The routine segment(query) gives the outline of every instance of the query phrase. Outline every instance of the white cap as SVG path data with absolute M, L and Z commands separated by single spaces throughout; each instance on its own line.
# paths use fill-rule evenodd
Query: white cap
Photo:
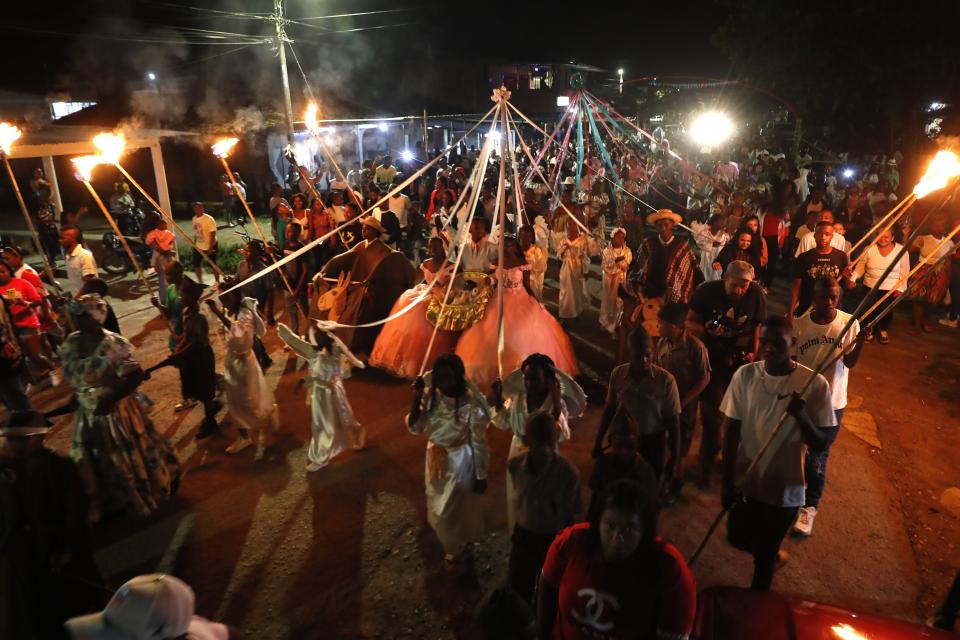
M 182 636 L 188 632 L 194 612 L 195 602 L 194 592 L 187 584 L 175 577 L 161 574 L 152 574 L 135 577 L 120 587 L 102 612 L 70 619 L 64 624 L 74 640 L 165 640 Z

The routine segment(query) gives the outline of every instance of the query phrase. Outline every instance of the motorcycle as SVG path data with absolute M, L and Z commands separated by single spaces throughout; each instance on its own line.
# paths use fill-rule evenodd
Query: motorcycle
M 143 236 L 143 229 L 145 217 L 146 217 L 141 202 L 133 206 L 125 206 L 116 211 L 112 212 L 119 228 L 124 236 Z
M 102 240 L 103 249 L 105 254 L 101 265 L 107 272 L 116 275 L 123 275 L 135 269 L 121 241 L 112 230 L 103 235 Z M 125 238 L 141 269 L 145 271 L 151 267 L 153 250 L 139 239 L 125 234 Z

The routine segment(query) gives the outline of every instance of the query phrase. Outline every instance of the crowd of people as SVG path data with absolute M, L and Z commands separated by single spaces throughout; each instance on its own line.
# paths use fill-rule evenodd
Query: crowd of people
M 657 512 L 674 505 L 690 479 L 709 492 L 719 475 L 730 543 L 753 556 L 753 589 L 770 590 L 788 532 L 810 537 L 825 488 L 830 450 L 843 418 L 849 377 L 867 341 L 890 342 L 893 301 L 909 294 L 918 331 L 927 331 L 950 291 L 950 311 L 939 322 L 955 330 L 960 309 L 960 251 L 943 238 L 954 222 L 941 210 L 870 232 L 898 200 L 900 156 L 854 162 L 844 157 L 826 163 L 745 146 L 724 162 L 693 164 L 665 154 L 663 148 L 610 137 L 610 162 L 589 155 L 580 167 L 566 149 L 545 149 L 542 168 L 521 161 L 524 189 L 498 202 L 497 162 L 480 167 L 481 152 L 455 146 L 430 171 L 420 171 L 425 152 L 396 166 L 390 156 L 355 165 L 345 174 L 324 163 L 316 173 L 297 166 L 287 185 L 273 184 L 265 203 L 272 240 L 247 241 L 236 274 L 223 274 L 217 266 L 217 223 L 200 202 L 193 204 L 193 279 L 174 253 L 175 236 L 159 218 L 143 234 L 161 284 L 152 302 L 168 323 L 170 356 L 148 368 L 140 366 L 106 299 L 108 289 L 74 219 L 59 226 L 59 246 L 50 243 L 42 182 L 37 183 L 38 222 L 48 259 L 65 263 L 66 281 L 60 294 L 25 262 L 18 247 L 4 247 L 0 267 L 3 344 L 0 393 L 12 416 L 1 430 L 0 469 L 0 494 L 12 504 L 31 504 L 5 523 L 0 583 L 17 605 L 0 606 L 0 635 L 31 639 L 62 632 L 65 619 L 91 609 L 90 585 L 100 582 L 90 551 L 87 523 L 121 515 L 147 516 L 177 491 L 183 473 L 175 451 L 155 427 L 137 388 L 156 370 L 172 365 L 179 371 L 182 398 L 173 411 L 203 405 L 200 441 L 223 429 L 217 415 L 226 408 L 237 435 L 225 452 L 236 455 L 254 446 L 259 457 L 282 422 L 264 373 L 273 363 L 263 341 L 274 326 L 284 349 L 307 362 L 312 421 L 306 472 L 317 473 L 343 450 L 364 448 L 366 440 L 343 383 L 351 368 L 376 367 L 414 383 L 405 426 L 425 441 L 426 516 L 453 568 L 483 532 L 478 497 L 488 490 L 489 426 L 513 433 L 506 468 L 506 512 L 511 544 L 507 585 L 484 601 L 478 616 L 487 638 L 563 638 L 690 637 L 696 609 L 696 582 L 682 554 L 657 532 Z M 225 638 L 228 630 L 194 617 L 190 588 L 170 576 L 142 576 L 124 586 L 102 615 L 72 620 L 65 627 L 74 638 L 139 637 L 134 631 L 155 624 L 173 639 L 198 626 L 197 637 Z M 595 306 L 601 330 L 617 347 L 596 432 L 588 500 L 582 502 L 580 472 L 562 451 L 587 407 L 577 357 L 568 333 Z M 42 447 L 50 416 L 73 412 L 72 463 Z M 45 414 L 35 412 L 26 383 L 60 385 L 63 378 L 73 391 L 70 403 Z M 892 294 L 866 316 L 854 318 L 843 299 L 858 284 Z M 549 259 L 559 268 L 557 317 L 544 302 Z M 56 617 L 35 606 L 52 588 L 63 594 Z M 228 191 L 224 180 L 224 209 L 231 216 L 245 194 Z M 910 279 L 910 251 L 934 259 Z M 358 327 L 374 304 L 379 327 L 367 334 Z M 211 340 L 211 320 L 226 349 L 219 363 Z M 700 425 L 696 468 L 683 468 Z M 787 315 L 773 314 L 767 300 L 781 294 Z M 445 322 L 448 304 L 464 314 Z M 85 576 L 73 588 L 60 575 Z M 388 263 L 393 281 L 378 277 Z M 599 276 L 599 296 L 587 288 Z

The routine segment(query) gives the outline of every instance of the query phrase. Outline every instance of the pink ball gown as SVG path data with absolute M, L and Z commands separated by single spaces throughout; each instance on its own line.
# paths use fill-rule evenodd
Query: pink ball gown
M 504 314 L 504 349 L 502 365 L 505 375 L 520 367 L 524 359 L 530 355 L 540 353 L 550 357 L 557 368 L 572 376 L 578 375 L 579 369 L 570 339 L 558 322 L 523 286 L 523 273 L 531 268 L 528 264 L 512 268 L 498 269 L 497 274 L 501 278 L 504 288 L 503 302 Z M 468 379 L 482 389 L 486 389 L 498 376 L 497 350 L 498 332 L 498 320 L 497 299 L 495 294 L 490 300 L 481 321 L 464 331 L 454 351 L 464 362 Z
M 451 265 L 446 265 L 430 291 L 412 309 L 385 324 L 374 345 L 368 364 L 405 379 L 413 379 L 418 375 L 435 327 L 426 320 L 426 310 L 432 297 L 442 298 L 448 283 Z M 425 281 L 406 291 L 398 298 L 390 312 L 390 317 L 402 310 L 431 288 L 430 283 L 436 276 L 422 264 L 421 268 Z M 431 370 L 434 362 L 439 355 L 453 351 L 457 340 L 458 332 L 438 330 L 424 371 Z

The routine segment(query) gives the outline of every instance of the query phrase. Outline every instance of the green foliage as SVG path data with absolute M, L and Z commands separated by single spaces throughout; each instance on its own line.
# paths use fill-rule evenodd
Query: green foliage
M 238 266 L 243 257 L 240 251 L 243 247 L 243 243 L 227 243 L 220 241 L 216 262 L 219 268 L 226 274 L 231 275 L 235 273 Z M 178 241 L 177 246 L 181 262 L 189 272 L 192 268 L 192 262 L 193 248 L 187 243 Z M 209 270 L 209 265 L 204 261 L 204 266 L 205 270 Z
M 229 243 L 220 242 L 216 263 L 225 274 L 231 275 L 235 273 L 239 264 L 244 259 L 240 249 L 244 248 L 242 243 Z

